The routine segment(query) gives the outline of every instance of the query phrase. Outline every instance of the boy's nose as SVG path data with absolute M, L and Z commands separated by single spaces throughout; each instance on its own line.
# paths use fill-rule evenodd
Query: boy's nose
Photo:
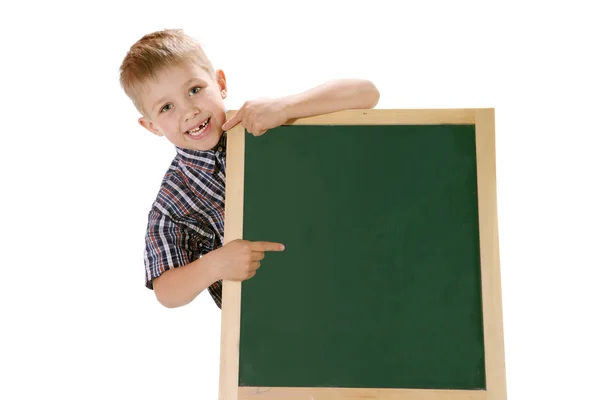
M 185 121 L 189 121 L 189 120 L 194 118 L 196 115 L 200 113 L 200 109 L 195 105 L 191 103 L 189 103 L 184 111 L 184 115 Z

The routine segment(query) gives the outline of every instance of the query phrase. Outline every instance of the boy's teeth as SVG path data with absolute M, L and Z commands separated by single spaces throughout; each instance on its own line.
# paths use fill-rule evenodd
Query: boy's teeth
M 188 131 L 188 134 L 195 136 L 199 135 L 204 129 L 207 125 L 210 120 L 210 118 L 208 118 L 205 122 L 198 127 L 192 130 Z

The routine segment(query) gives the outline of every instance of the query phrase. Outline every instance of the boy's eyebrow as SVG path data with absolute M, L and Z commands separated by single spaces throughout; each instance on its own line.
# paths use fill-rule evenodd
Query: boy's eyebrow
M 204 80 L 200 78 L 194 77 L 192 77 L 189 79 L 184 83 L 183 83 L 182 87 L 185 87 L 189 85 L 193 82 L 196 81 L 200 81 L 204 82 Z M 165 97 L 162 97 L 154 103 L 151 109 L 153 110 L 159 105 L 165 101 Z

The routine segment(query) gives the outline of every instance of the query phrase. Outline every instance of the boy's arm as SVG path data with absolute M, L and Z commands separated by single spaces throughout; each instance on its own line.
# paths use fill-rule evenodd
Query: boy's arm
M 174 308 L 183 306 L 189 303 L 193 300 L 203 291 L 207 289 L 210 285 L 219 280 L 218 271 L 215 265 L 205 258 L 206 256 L 178 268 L 169 269 L 153 280 L 153 288 L 157 299 L 162 306 L 169 308 Z
M 229 130 L 241 122 L 245 129 L 255 135 L 261 135 L 270 129 L 280 126 L 289 120 L 319 115 L 349 109 L 371 109 L 379 102 L 379 91 L 371 81 L 359 79 L 339 79 L 327 82 L 300 93 L 275 99 L 258 99 L 246 102 L 231 119 L 222 126 L 222 130 Z
M 355 79 L 341 79 L 330 81 L 298 94 L 287 96 L 280 100 L 284 106 L 284 113 L 287 119 L 293 119 L 306 117 L 349 109 L 369 109 L 375 107 L 379 100 L 379 92 L 373 83 L 367 80 Z
M 173 308 L 183 306 L 189 303 L 212 284 L 219 280 L 225 280 L 242 281 L 252 278 L 260 267 L 261 260 L 265 258 L 265 252 L 284 251 L 284 246 L 280 243 L 257 241 L 247 241 L 239 239 L 231 242 L 220 248 L 205 254 L 202 258 L 180 267 L 169 269 L 153 280 L 153 287 L 158 301 L 167 308 Z

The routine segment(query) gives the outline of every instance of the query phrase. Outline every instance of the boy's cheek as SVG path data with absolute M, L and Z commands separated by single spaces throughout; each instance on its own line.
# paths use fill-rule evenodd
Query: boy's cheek
M 227 115 L 225 110 L 224 109 L 220 111 L 218 117 L 216 118 L 215 125 L 217 128 L 219 132 L 222 132 L 223 131 L 222 127 L 223 125 L 227 120 Z

